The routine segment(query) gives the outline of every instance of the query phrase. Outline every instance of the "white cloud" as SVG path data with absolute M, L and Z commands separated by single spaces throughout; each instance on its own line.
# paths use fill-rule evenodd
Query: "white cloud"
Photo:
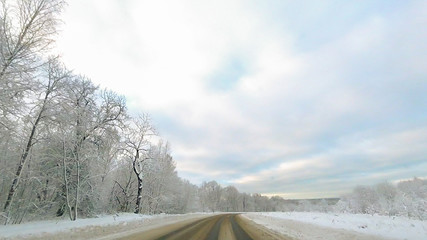
M 297 194 L 296 187 L 304 188 L 304 196 L 316 191 L 318 183 L 327 183 L 332 175 L 350 177 L 366 171 L 366 164 L 381 162 L 383 168 L 392 167 L 405 162 L 412 164 L 413 160 L 402 160 L 406 157 L 415 159 L 423 156 L 425 139 L 420 136 L 419 124 L 412 124 L 410 119 L 417 118 L 425 124 L 425 115 L 418 113 L 422 107 L 411 103 L 424 96 L 411 93 L 414 89 L 421 92 L 427 86 L 416 78 L 427 75 L 423 64 L 426 58 L 417 52 L 426 48 L 426 33 L 419 33 L 419 27 L 427 21 L 421 9 L 426 9 L 426 4 L 411 3 L 394 13 L 386 13 L 371 8 L 372 14 L 352 13 L 343 17 L 324 14 L 334 12 L 327 1 L 319 9 L 297 4 L 301 14 L 276 14 L 274 7 L 281 8 L 282 4 L 259 8 L 258 3 L 243 1 L 126 1 L 76 0 L 69 3 L 65 16 L 65 25 L 58 42 L 58 48 L 69 67 L 89 76 L 97 83 L 127 96 L 131 110 L 152 112 L 154 120 L 163 118 L 173 123 L 174 129 L 159 124 L 161 134 L 172 142 L 173 152 L 180 172 L 196 181 L 214 179 L 240 184 L 241 188 L 265 192 L 291 191 Z M 244 68 L 238 79 L 225 90 L 213 89 L 210 82 L 215 73 L 227 66 L 231 59 L 242 61 Z M 330 25 L 320 25 L 333 37 L 325 38 L 320 30 L 309 26 L 300 32 L 291 27 L 283 27 L 282 22 L 305 26 L 320 18 L 329 19 Z M 318 32 L 318 36 L 324 40 L 310 39 L 317 45 L 307 46 L 302 50 L 297 47 L 307 29 Z M 407 124 L 395 126 L 394 118 L 399 118 L 403 108 L 406 115 L 402 121 Z M 389 177 L 398 177 L 397 173 L 377 168 Z M 299 183 L 289 188 L 280 185 L 288 184 L 295 178 Z M 338 191 L 343 191 L 344 186 L 338 186 L 339 181 L 333 181 Z M 354 18 L 352 24 L 341 23 L 340 20 L 349 21 L 350 16 Z M 339 34 L 334 33 L 334 23 L 341 29 Z M 303 179 L 311 179 L 312 183 L 304 183 Z M 407 37 L 399 36 L 402 30 Z M 357 157 L 364 158 L 361 164 Z

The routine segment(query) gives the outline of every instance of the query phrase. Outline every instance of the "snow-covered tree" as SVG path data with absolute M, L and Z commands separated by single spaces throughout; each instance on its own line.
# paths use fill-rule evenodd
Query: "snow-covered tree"
M 214 212 L 220 209 L 220 204 L 222 192 L 222 189 L 220 185 L 215 181 L 209 181 L 211 182 L 206 182 L 202 183 L 202 184 L 199 191 L 201 202 L 202 200 L 202 205 L 207 207 L 210 211 Z
M 427 181 L 419 178 L 415 178 L 411 180 L 398 182 L 397 186 L 390 183 L 381 183 L 375 186 L 360 186 L 355 188 L 353 192 L 342 197 L 336 205 L 335 210 L 342 212 L 362 213 L 371 214 L 377 214 L 393 216 L 404 216 L 423 220 L 427 219 Z
M 41 73 L 41 79 L 37 81 L 37 86 L 33 95 L 40 96 L 32 98 L 35 99 L 27 104 L 32 107 L 29 110 L 27 117 L 23 122 L 22 135 L 22 153 L 17 161 L 17 167 L 11 184 L 8 193 L 3 209 L 3 210 L 9 216 L 9 209 L 14 199 L 16 191 L 19 185 L 24 167 L 30 155 L 31 150 L 38 140 L 40 133 L 39 129 L 44 124 L 49 124 L 49 118 L 54 117 L 50 114 L 56 106 L 57 108 L 57 99 L 59 95 L 58 90 L 63 84 L 63 83 L 68 77 L 68 73 L 58 62 L 56 58 L 51 58 Z
M 427 219 L 427 181 L 419 178 L 415 178 L 407 181 L 400 181 L 397 186 L 400 191 L 398 204 L 402 206 L 405 211 L 407 216 L 423 220 Z
M 223 189 L 223 191 L 221 200 L 221 206 L 222 210 L 228 212 L 232 212 L 241 211 L 241 198 L 239 193 L 237 189 L 233 186 L 228 186 Z
M 144 175 L 147 171 L 144 171 L 147 166 L 148 161 L 151 157 L 148 153 L 150 147 L 149 136 L 155 135 L 156 132 L 148 116 L 147 115 L 143 115 L 135 119 L 131 119 L 127 126 L 124 138 L 125 149 L 125 153 L 128 158 L 132 160 L 132 167 L 137 179 L 138 186 L 138 190 L 135 208 L 134 212 L 138 214 L 141 210 L 141 206 L 143 195 L 143 185 Z
M 57 31 L 57 25 L 59 21 L 58 16 L 64 5 L 64 1 L 60 0 L 8 0 L 1 0 L 0 3 L 0 102 L 0 128 L 13 128 L 13 119 L 19 114 L 19 110 L 24 106 L 24 102 L 27 92 L 32 90 L 34 79 L 34 74 L 44 63 L 42 59 L 42 54 L 46 53 L 49 49 L 53 42 L 53 38 Z

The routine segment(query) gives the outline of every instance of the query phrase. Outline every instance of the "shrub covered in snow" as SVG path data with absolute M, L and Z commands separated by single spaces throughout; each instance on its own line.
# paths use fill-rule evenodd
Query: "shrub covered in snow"
M 404 216 L 423 220 L 427 220 L 427 181 L 419 178 L 414 178 L 414 179 L 400 182 L 396 185 L 389 183 L 383 183 L 373 186 L 360 186 L 355 188 L 352 193 L 349 194 L 342 197 L 335 207 L 335 210 L 342 212 L 385 215 L 392 216 Z

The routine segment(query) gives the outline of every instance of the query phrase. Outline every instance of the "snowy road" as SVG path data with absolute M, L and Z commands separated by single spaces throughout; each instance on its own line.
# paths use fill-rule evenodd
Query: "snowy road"
M 173 224 L 158 228 L 124 237 L 119 239 L 128 240 L 144 239 L 149 240 L 202 240 L 200 239 L 213 240 L 221 239 L 228 240 L 257 240 L 290 239 L 253 222 L 241 217 L 237 214 L 220 214 L 222 215 L 211 216 L 191 222 L 186 221 Z
M 427 222 L 401 217 L 376 216 L 357 214 L 302 212 L 259 212 L 257 213 L 232 214 L 220 213 L 198 213 L 178 215 L 139 215 L 128 213 L 100 216 L 96 218 L 80 219 L 76 221 L 62 220 L 53 220 L 32 222 L 15 225 L 0 225 L 0 240 L 6 239 L 11 240 L 23 239 L 40 240 L 50 239 L 57 240 L 91 239 L 96 240 L 131 239 L 260 239 L 287 239 L 282 236 L 288 236 L 292 239 L 303 240 L 310 240 L 314 239 L 323 240 L 333 239 L 338 240 L 387 240 L 391 239 L 402 240 L 427 240 Z

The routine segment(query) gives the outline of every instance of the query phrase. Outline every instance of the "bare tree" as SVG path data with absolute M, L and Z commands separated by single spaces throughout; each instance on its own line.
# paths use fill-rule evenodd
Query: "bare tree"
M 125 134 L 125 143 L 126 147 L 125 149 L 128 157 L 132 159 L 133 170 L 138 180 L 138 190 L 136 204 L 134 212 L 136 213 L 140 213 L 142 196 L 143 186 L 144 173 L 144 169 L 146 162 L 150 157 L 147 153 L 149 149 L 150 143 L 148 137 L 156 134 L 156 132 L 150 121 L 149 117 L 147 115 L 143 115 L 135 119 L 132 119 L 128 126 L 127 130 Z
M 203 182 L 202 184 L 200 194 L 201 192 L 201 200 L 206 204 L 209 209 L 213 212 L 217 211 L 219 209 L 222 193 L 222 189 L 220 185 L 215 181 L 211 181 L 209 182 Z
M 76 77 L 66 89 L 67 93 L 64 97 L 63 112 L 65 120 L 68 124 L 68 129 L 71 129 L 70 136 L 67 146 L 67 148 L 63 150 L 68 152 L 68 157 L 73 165 L 73 169 L 69 169 L 66 163 L 63 164 L 64 169 L 65 193 L 68 207 L 71 220 L 76 220 L 78 212 L 80 199 L 81 186 L 85 185 L 90 191 L 94 191 L 89 179 L 92 177 L 89 167 L 90 152 L 97 152 L 89 150 L 92 148 L 97 149 L 96 144 L 102 136 L 113 128 L 121 127 L 122 122 L 126 115 L 125 103 L 123 98 L 110 91 L 103 91 L 97 96 L 97 88 L 87 79 L 83 77 Z M 73 181 L 66 176 L 67 172 L 72 170 L 76 173 Z M 69 191 L 72 185 L 74 189 L 73 197 Z
M 52 43 L 54 42 L 53 37 L 57 31 L 56 27 L 59 21 L 57 15 L 61 12 L 65 2 L 62 0 L 18 0 L 12 2 L 5 0 L 1 0 L 0 4 L 2 13 L 0 20 L 1 27 L 0 42 L 1 46 L 0 59 L 1 63 L 0 70 L 0 79 L 3 80 L 6 74 L 16 74 L 24 72 L 32 71 L 37 60 L 40 56 L 40 54 L 48 50 Z
M 18 0 L 14 1 L 0 0 L 0 132 L 2 136 L 15 135 L 26 126 L 21 125 L 24 116 L 31 116 L 30 126 L 28 130 L 30 134 L 25 134 L 25 145 L 19 158 L 17 169 L 13 177 L 3 209 L 9 217 L 10 206 L 13 201 L 25 163 L 34 142 L 34 138 L 46 111 L 46 105 L 48 100 L 51 96 L 51 88 L 54 84 L 50 81 L 44 91 L 44 96 L 45 100 L 39 101 L 36 106 L 30 105 L 35 109 L 29 113 L 25 113 L 21 112 L 26 104 L 40 94 L 38 77 L 32 73 L 40 73 L 40 67 L 44 66 L 46 62 L 42 60 L 42 54 L 47 52 L 53 42 L 53 37 L 56 32 L 56 28 L 59 21 L 57 17 L 65 4 L 63 0 Z M 50 69 L 52 62 L 50 59 L 47 64 Z M 10 219 L 6 217 L 6 223 Z
M 224 204 L 221 204 L 223 208 L 223 210 L 228 212 L 233 211 L 239 211 L 240 205 L 239 207 L 240 199 L 240 198 L 238 190 L 233 186 L 228 186 L 223 189 L 222 199 L 223 203 Z
M 46 114 L 52 101 L 55 96 L 55 92 L 62 80 L 64 80 L 68 75 L 67 71 L 62 68 L 56 59 L 51 59 L 48 64 L 47 71 L 47 82 L 44 87 L 44 93 L 43 97 L 36 102 L 36 108 L 35 114 L 31 122 L 30 129 L 23 152 L 19 160 L 16 172 L 10 187 L 8 194 L 7 199 L 3 208 L 4 212 L 8 213 L 9 207 L 12 202 L 14 198 L 14 195 L 19 184 L 23 168 L 28 158 L 30 151 L 33 146 L 37 133 L 38 128 L 40 124 L 44 119 L 47 115 Z M 6 223 L 9 219 L 7 217 Z
M 127 212 L 135 196 L 135 192 L 133 187 L 135 182 L 134 171 L 133 173 L 132 163 L 130 163 L 130 167 L 128 166 L 129 162 L 125 162 L 123 166 L 122 164 L 117 170 L 112 191 L 113 191 L 113 201 L 117 202 L 119 211 Z
M 9 114 L 15 115 L 21 104 L 25 91 L 30 90 L 34 78 L 30 75 L 42 64 L 40 61 L 41 54 L 46 52 L 53 42 L 53 37 L 56 32 L 57 23 L 59 22 L 57 16 L 65 4 L 63 0 L 21 0 L 13 1 L 1 0 L 0 3 L 0 105 L 0 127 L 8 127 Z
M 146 160 L 144 170 L 143 188 L 144 192 L 143 197 L 149 214 L 154 214 L 160 211 L 164 212 L 171 209 L 165 209 L 173 206 L 167 206 L 167 199 L 175 199 L 175 191 L 174 187 L 179 187 L 175 183 L 179 181 L 175 170 L 176 166 L 170 153 L 169 143 L 161 141 L 156 145 L 151 146 L 148 153 L 150 157 Z

